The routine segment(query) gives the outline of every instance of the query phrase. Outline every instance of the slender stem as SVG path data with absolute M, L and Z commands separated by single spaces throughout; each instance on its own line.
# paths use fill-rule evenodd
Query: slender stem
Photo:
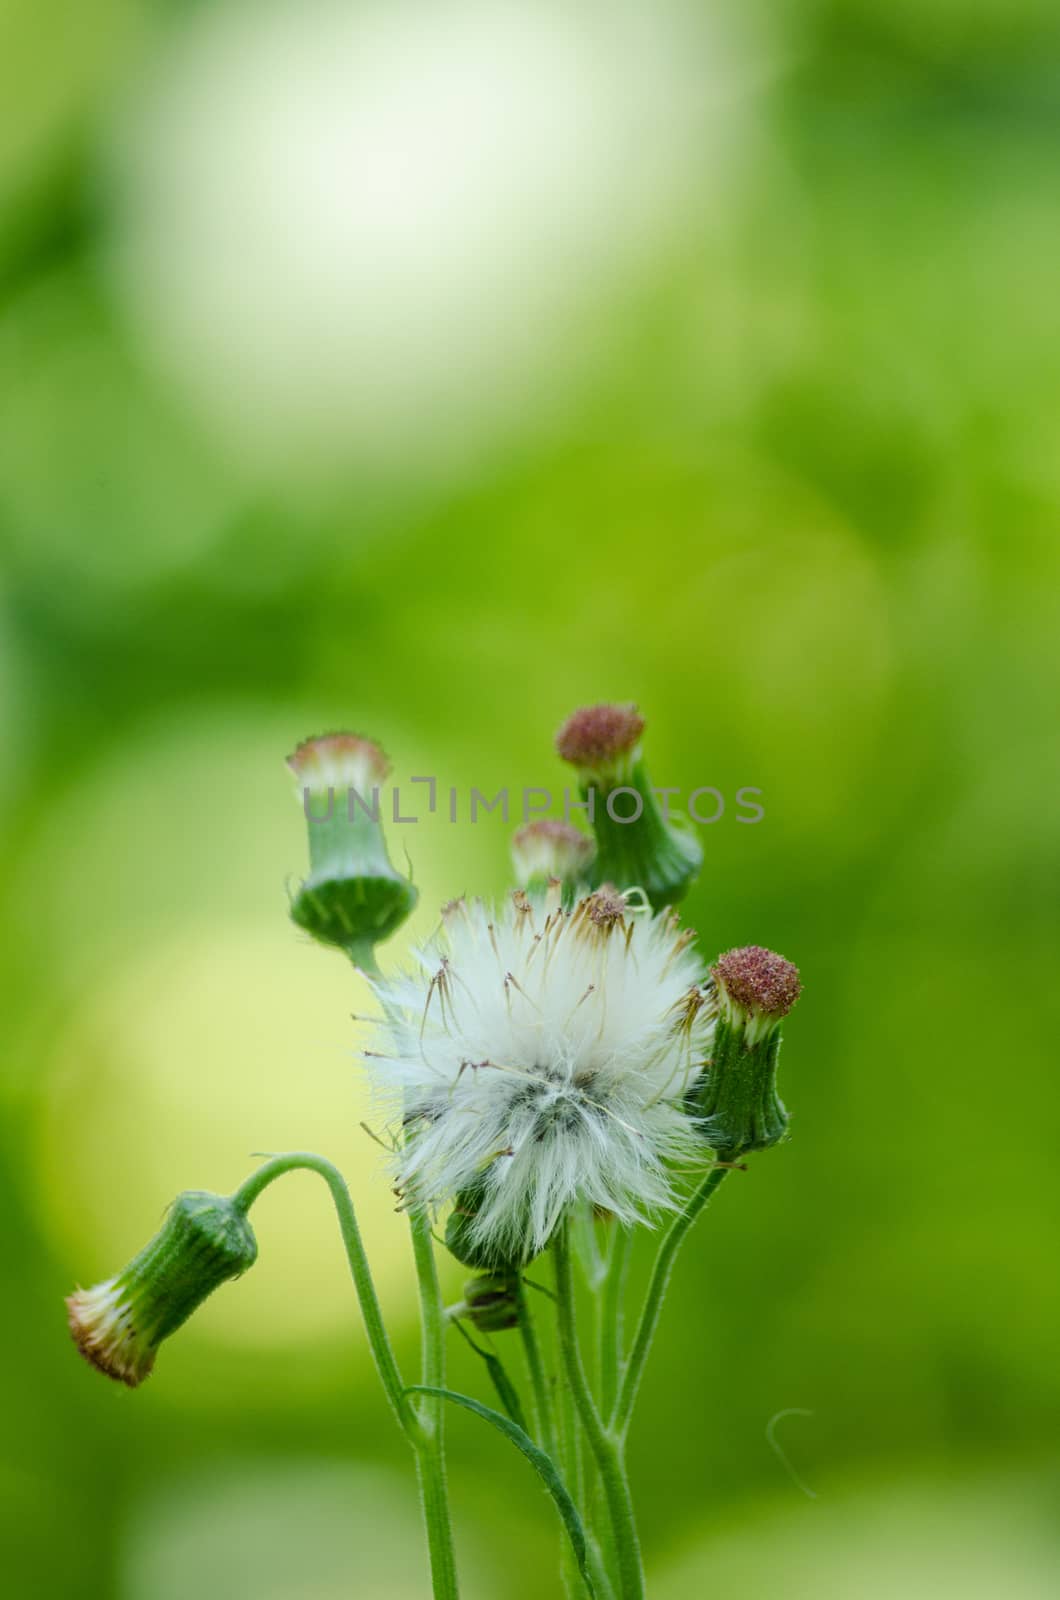
M 612 1225 L 615 1231 L 610 1248 L 607 1269 L 598 1303 L 599 1366 L 600 1380 L 600 1408 L 604 1417 L 611 1417 L 617 1396 L 624 1335 L 624 1298 L 633 1231 L 615 1220 Z
M 558 1443 L 561 1453 L 561 1469 L 568 1488 L 585 1522 L 583 1454 L 578 1422 L 570 1389 L 565 1374 L 561 1374 L 558 1383 L 559 1438 Z M 570 1600 L 584 1600 L 586 1590 L 567 1540 L 561 1549 L 561 1569 L 565 1591 Z M 592 1530 L 586 1525 L 586 1534 L 591 1556 L 594 1546 Z M 596 1554 L 598 1562 L 603 1563 L 597 1545 Z
M 444 1459 L 440 1447 L 429 1445 L 416 1451 L 417 1475 L 421 1503 L 428 1540 L 433 1597 L 437 1600 L 457 1600 L 459 1595 Z
M 434 1600 L 458 1600 L 458 1584 L 446 1472 L 444 1433 L 444 1402 L 436 1398 L 421 1397 L 416 1415 L 418 1434 L 414 1441 L 421 1501 L 428 1541 Z M 438 1279 L 429 1217 L 425 1206 L 414 1198 L 408 1213 L 419 1292 L 421 1319 L 421 1383 L 427 1387 L 446 1388 L 446 1319 Z M 383 991 L 376 991 L 389 1022 L 395 1023 L 398 1013 Z M 371 971 L 377 971 L 373 951 Z
M 520 1332 L 534 1399 L 535 1423 L 539 1440 L 546 1453 L 555 1458 L 556 1439 L 552 1400 L 547 1376 L 545 1372 L 532 1309 L 529 1303 L 521 1276 L 516 1279 L 516 1297 Z
M 615 1593 L 601 1547 L 592 1530 L 587 1527 L 586 1532 L 589 1565 L 597 1600 L 615 1600 Z
M 458 1586 L 447 1485 L 444 1443 L 444 1401 L 423 1396 L 419 1405 L 423 1433 L 417 1447 L 418 1475 L 428 1543 L 435 1600 L 457 1600 Z M 409 1213 L 415 1263 L 420 1293 L 422 1340 L 421 1382 L 427 1387 L 446 1387 L 446 1322 L 438 1280 L 429 1218 L 422 1205 L 414 1205 Z
M 342 1238 L 360 1306 L 371 1353 L 385 1392 L 403 1431 L 414 1445 L 421 1426 L 409 1400 L 389 1340 L 349 1191 L 341 1173 L 328 1161 L 311 1153 L 293 1152 L 274 1156 L 248 1178 L 233 1195 L 233 1203 L 244 1214 L 271 1183 L 291 1171 L 306 1170 L 321 1176 L 330 1190 L 337 1214 Z
M 632 1502 L 625 1470 L 621 1437 L 604 1426 L 587 1381 L 578 1342 L 574 1289 L 568 1222 L 564 1222 L 557 1231 L 554 1244 L 557 1288 L 559 1345 L 572 1398 L 598 1469 L 609 1511 L 614 1537 L 620 1600 L 644 1600 L 644 1580 Z
M 610 1427 L 620 1439 L 625 1437 L 677 1254 L 684 1239 L 713 1194 L 727 1175 L 729 1166 L 714 1165 L 691 1196 L 682 1212 L 674 1219 L 664 1237 L 654 1264 L 647 1294 L 623 1376 L 618 1399 L 611 1416 Z
M 445 1348 L 445 1314 L 438 1281 L 429 1219 L 423 1207 L 415 1204 L 409 1211 L 409 1216 L 414 1258 L 419 1288 L 423 1334 L 421 1380 L 424 1385 L 444 1388 L 446 1371 Z M 442 1415 L 442 1401 L 425 1399 L 421 1402 L 424 1413 Z
M 459 1600 L 446 1487 L 441 1418 L 432 1416 L 430 1409 L 442 1403 L 425 1400 L 422 1415 L 412 1406 L 390 1345 L 348 1188 L 337 1168 L 323 1158 L 307 1152 L 292 1152 L 271 1158 L 242 1184 L 232 1197 L 234 1205 L 245 1214 L 269 1184 L 290 1171 L 307 1170 L 323 1178 L 331 1192 L 373 1359 L 386 1393 L 400 1425 L 415 1453 L 430 1554 L 434 1600 Z M 421 1211 L 412 1213 L 414 1250 L 420 1283 L 424 1333 L 423 1382 L 432 1386 L 444 1387 L 444 1321 L 426 1216 Z

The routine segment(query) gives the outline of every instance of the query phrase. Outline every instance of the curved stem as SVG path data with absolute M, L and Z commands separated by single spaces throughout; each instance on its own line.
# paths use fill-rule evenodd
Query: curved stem
M 624 1373 L 618 1399 L 610 1419 L 610 1427 L 620 1439 L 625 1437 L 648 1355 L 660 1316 L 663 1302 L 678 1251 L 685 1237 L 713 1194 L 727 1175 L 729 1167 L 715 1164 L 710 1170 L 689 1199 L 684 1209 L 671 1224 L 662 1241 L 653 1269 L 646 1298 Z
M 435 1600 L 457 1600 L 458 1586 L 445 1465 L 443 1400 L 424 1397 L 420 1404 L 422 1435 L 417 1446 L 418 1476 L 428 1542 Z M 420 1298 L 422 1338 L 421 1382 L 425 1387 L 446 1388 L 446 1321 L 438 1280 L 429 1218 L 423 1206 L 414 1204 L 409 1216 Z
M 625 1470 L 621 1436 L 604 1426 L 587 1382 L 578 1342 L 568 1222 L 564 1222 L 556 1232 L 554 1247 L 555 1254 L 559 1345 L 572 1398 L 599 1472 L 613 1527 L 620 1600 L 644 1600 L 644 1578 L 632 1502 Z
M 233 1196 L 233 1203 L 244 1215 L 269 1185 L 290 1171 L 307 1170 L 323 1178 L 331 1192 L 373 1359 L 397 1420 L 416 1455 L 418 1477 L 427 1533 L 435 1600 L 459 1600 L 447 1496 L 441 1418 L 432 1414 L 440 1402 L 425 1402 L 422 1416 L 411 1404 L 388 1337 L 348 1188 L 339 1170 L 323 1158 L 307 1152 L 294 1152 L 272 1157 L 240 1186 Z M 423 1370 L 425 1383 L 444 1388 L 444 1318 L 435 1270 L 428 1222 L 423 1211 L 412 1212 L 412 1230 L 423 1312 Z
M 240 1186 L 232 1197 L 234 1205 L 245 1214 L 264 1190 L 279 1177 L 296 1170 L 310 1171 L 323 1178 L 331 1193 L 372 1356 L 385 1392 L 403 1431 L 414 1445 L 421 1428 L 408 1397 L 389 1340 L 349 1191 L 341 1174 L 335 1166 L 321 1157 L 305 1152 L 292 1152 L 272 1157 Z

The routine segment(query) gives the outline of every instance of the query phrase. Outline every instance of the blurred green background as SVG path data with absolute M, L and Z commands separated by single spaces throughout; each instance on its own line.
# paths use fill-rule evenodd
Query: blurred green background
M 787 0 L 779 5 L 167 4 L 136 0 L 0 0 L 0 813 L 4 825 L 0 1387 L 0 1551 L 9 1594 L 94 1600 L 410 1600 L 426 1592 L 410 1465 L 374 1382 L 325 1193 L 305 1177 L 273 1189 L 257 1211 L 261 1264 L 169 1344 L 142 1392 L 117 1392 L 75 1358 L 61 1296 L 118 1269 L 182 1187 L 233 1188 L 258 1150 L 316 1147 L 348 1172 L 404 1360 L 414 1360 L 413 1288 L 406 1236 L 360 1118 L 370 1114 L 354 1061 L 359 982 L 286 923 L 285 880 L 303 867 L 302 827 L 281 759 L 305 733 L 350 724 L 382 739 L 400 777 L 428 773 L 456 786 L 563 785 L 550 736 L 572 706 L 599 697 L 639 701 L 656 783 L 762 788 L 765 820 L 704 829 L 707 865 L 687 908 L 707 951 L 760 940 L 799 961 L 807 990 L 789 1030 L 782 1077 L 795 1137 L 724 1191 L 680 1264 L 631 1445 L 654 1600 L 734 1590 L 810 1597 L 1045 1597 L 1058 1591 L 1057 935 L 1056 729 L 1060 608 L 1060 36 L 1048 0 Z M 451 1423 L 453 1492 L 468 1600 L 558 1595 L 552 1515 L 522 1462 L 471 1417 Z M 424 897 L 393 958 L 452 894 L 505 887 L 507 830 L 432 820 L 401 830 Z M 804 1495 L 768 1445 L 770 1418 L 778 1440 L 816 1499 Z M 458 1347 L 454 1377 L 479 1382 Z

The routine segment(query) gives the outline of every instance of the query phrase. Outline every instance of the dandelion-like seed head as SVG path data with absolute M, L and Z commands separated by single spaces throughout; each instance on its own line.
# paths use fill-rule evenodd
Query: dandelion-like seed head
M 703 973 L 688 931 L 670 914 L 657 917 L 605 887 L 564 910 L 559 886 L 533 898 L 519 890 L 495 910 L 479 902 L 451 904 L 439 936 L 417 956 L 417 971 L 376 985 L 386 1013 L 384 1045 L 367 1056 L 374 1083 L 406 1130 L 397 1165 L 398 1186 L 438 1207 L 460 1196 L 464 1260 L 523 1263 L 544 1248 L 566 1208 L 577 1198 L 631 1223 L 671 1203 L 669 1163 L 698 1149 L 698 1134 L 682 1103 L 708 1055 L 713 1013 L 701 1002 Z

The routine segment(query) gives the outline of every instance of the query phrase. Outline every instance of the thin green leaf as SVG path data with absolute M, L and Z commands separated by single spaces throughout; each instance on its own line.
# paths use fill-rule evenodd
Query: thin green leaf
M 499 1357 L 476 1342 L 462 1324 L 461 1319 L 455 1318 L 454 1325 L 470 1346 L 484 1362 L 504 1410 L 514 1423 L 524 1431 L 528 1430 L 518 1393 Z
M 419 1393 L 445 1399 L 468 1410 L 492 1423 L 533 1465 L 551 1495 L 570 1541 L 582 1580 L 590 1597 L 596 1597 L 589 1568 L 586 1535 L 578 1512 L 551 1457 L 536 1445 L 524 1429 L 502 1414 L 463 1394 L 446 1389 L 413 1384 L 405 1391 L 410 1394 Z

